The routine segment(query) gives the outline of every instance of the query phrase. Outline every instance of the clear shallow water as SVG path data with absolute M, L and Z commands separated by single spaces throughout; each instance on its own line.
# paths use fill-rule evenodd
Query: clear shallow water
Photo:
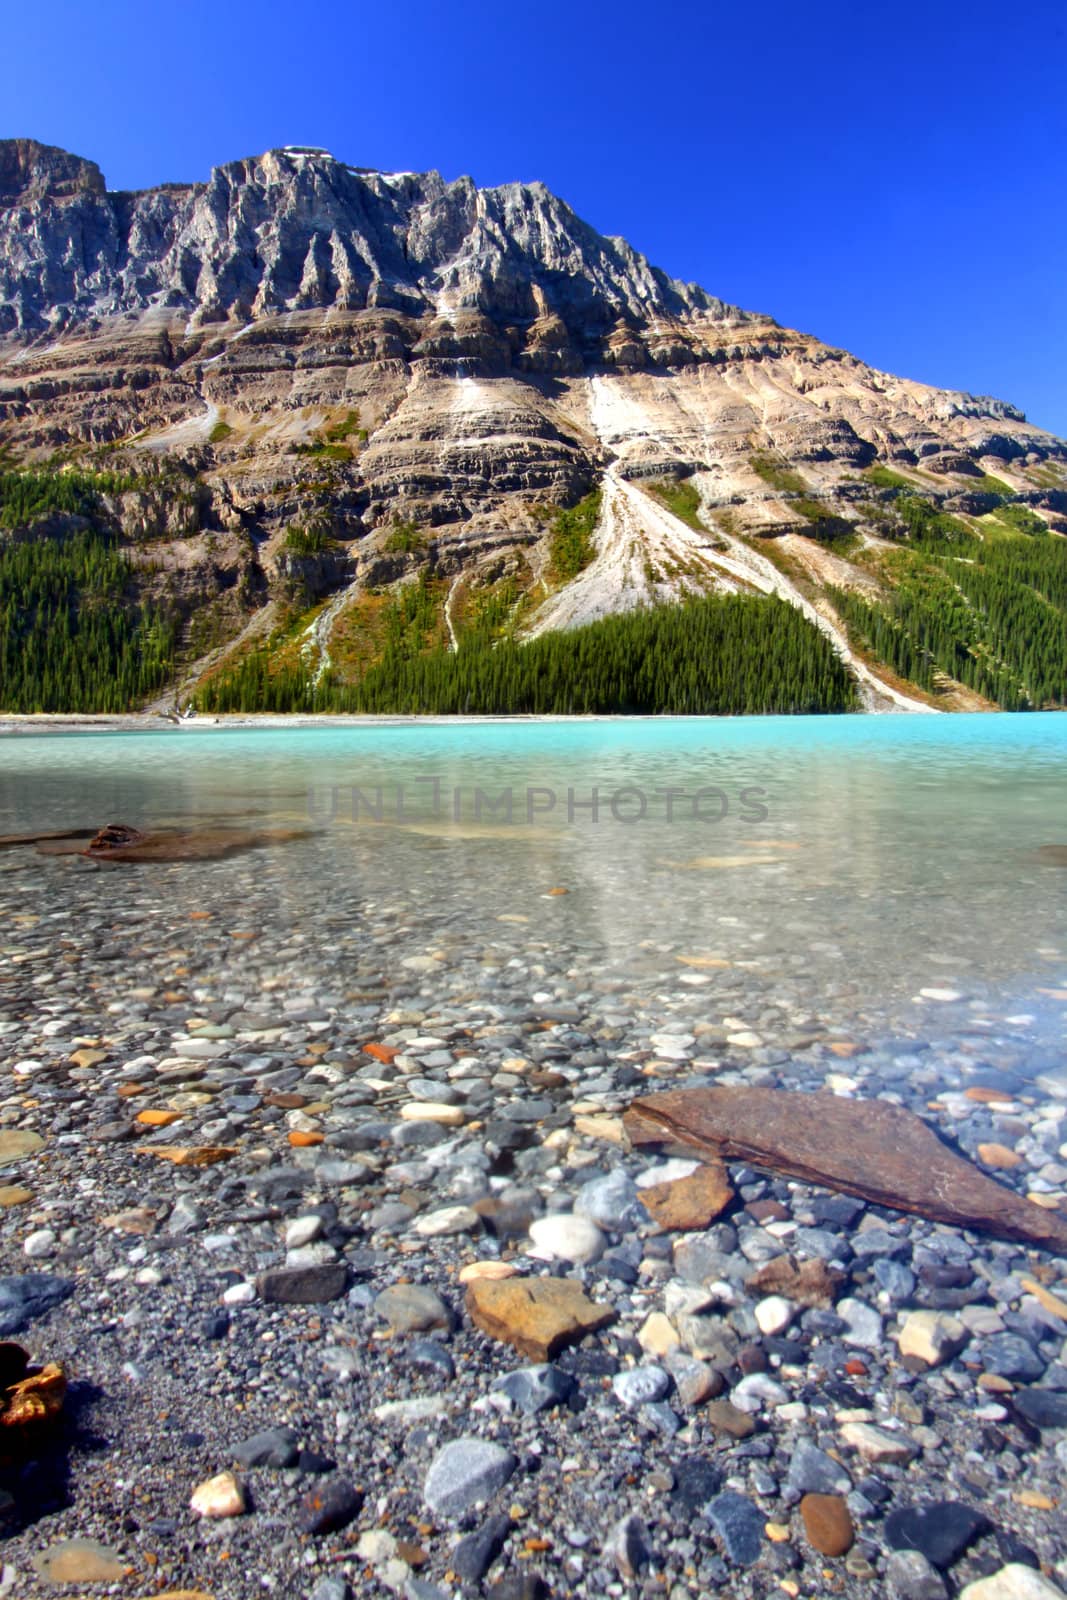
M 818 1014 L 842 1029 L 949 1026 L 946 1009 L 914 1001 L 920 986 L 962 990 L 952 1022 L 1014 1028 L 1046 1058 L 1062 1046 L 1065 1005 L 1039 991 L 1067 988 L 1067 868 L 1041 858 L 1041 847 L 1067 845 L 1067 717 L 995 716 L 709 719 L 280 728 L 202 727 L 154 732 L 17 735 L 0 741 L 0 832 L 122 821 L 143 827 L 225 818 L 234 825 L 306 827 L 307 837 L 225 862 L 99 870 L 66 860 L 44 861 L 19 850 L 0 857 L 0 893 L 10 908 L 44 910 L 60 924 L 73 895 L 83 915 L 127 904 L 180 923 L 202 903 L 257 933 L 259 963 L 272 953 L 281 971 L 297 952 L 304 971 L 335 972 L 343 949 L 375 953 L 379 969 L 446 944 L 456 957 L 439 965 L 442 999 L 452 971 L 476 955 L 529 973 L 529 988 L 553 992 L 553 973 L 573 984 L 604 977 L 690 989 L 714 1021 L 741 1008 L 771 1046 L 804 1014 Z

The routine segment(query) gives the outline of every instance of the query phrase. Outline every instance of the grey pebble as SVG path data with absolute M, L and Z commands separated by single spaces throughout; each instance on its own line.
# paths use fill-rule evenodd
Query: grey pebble
M 656 1366 L 644 1366 L 619 1372 L 612 1380 L 613 1391 L 622 1404 L 630 1409 L 662 1400 L 670 1390 L 670 1377 L 664 1370 Z
M 758 1561 L 763 1552 L 765 1516 L 747 1497 L 729 1489 L 716 1496 L 707 1506 L 707 1516 L 722 1540 L 729 1560 L 737 1565 L 750 1566 Z
M 423 1486 L 423 1497 L 430 1510 L 437 1515 L 450 1518 L 460 1517 L 478 1503 L 489 1500 L 511 1477 L 517 1465 L 516 1456 L 501 1446 L 473 1437 L 463 1437 L 444 1446 L 434 1457 Z

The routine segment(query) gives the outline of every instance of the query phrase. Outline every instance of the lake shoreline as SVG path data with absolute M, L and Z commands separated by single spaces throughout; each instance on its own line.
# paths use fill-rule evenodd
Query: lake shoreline
M 159 715 L 134 713 L 0 713 L 0 737 L 43 732 L 153 732 L 249 728 L 437 726 L 561 724 L 724 721 L 760 722 L 772 717 L 794 716 L 799 719 L 812 714 L 802 712 L 735 715 L 709 713 L 686 716 L 671 714 L 652 715 L 623 713 L 567 714 L 534 714 L 522 713 L 491 715 L 371 713 L 295 713 L 246 712 L 211 715 L 179 720 Z M 920 718 L 920 713 L 866 711 L 818 713 L 819 717 L 877 719 L 885 715 Z M 951 713 L 952 719 L 997 714 L 979 711 Z

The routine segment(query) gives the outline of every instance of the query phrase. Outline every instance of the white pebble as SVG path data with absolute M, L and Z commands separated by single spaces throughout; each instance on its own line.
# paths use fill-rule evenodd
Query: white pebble
M 229 1306 L 238 1306 L 250 1304 L 256 1299 L 256 1291 L 253 1283 L 246 1282 L 236 1284 L 225 1290 L 222 1296 L 223 1303 Z
M 317 1239 L 323 1230 L 323 1222 L 321 1216 L 310 1215 L 293 1219 L 286 1225 L 284 1240 L 287 1249 L 296 1249 L 306 1245 Z
M 597 1225 L 587 1218 L 572 1214 L 558 1213 L 539 1218 L 530 1225 L 529 1233 L 536 1253 L 577 1264 L 594 1261 L 601 1255 L 605 1242 L 605 1236 Z
M 773 1295 L 760 1300 L 754 1308 L 754 1314 L 758 1325 L 762 1333 L 772 1336 L 782 1333 L 790 1324 L 794 1315 L 795 1307 L 782 1296 Z
M 459 1205 L 436 1209 L 418 1218 L 414 1225 L 414 1231 L 422 1237 L 435 1237 L 476 1231 L 481 1226 L 481 1219 L 478 1213 L 468 1206 Z

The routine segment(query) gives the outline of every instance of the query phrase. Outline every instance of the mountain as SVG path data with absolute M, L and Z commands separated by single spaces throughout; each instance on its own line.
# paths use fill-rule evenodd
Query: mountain
M 0 141 L 0 511 L 0 625 L 6 626 L 7 705 L 45 693 L 18 663 L 55 609 L 59 569 L 80 550 L 82 578 L 63 579 L 74 612 L 99 538 L 119 563 L 104 589 L 156 641 L 153 671 L 123 678 L 123 696 L 217 694 L 254 656 L 257 674 L 338 691 L 392 656 L 523 639 L 691 595 L 776 595 L 798 609 L 847 664 L 865 705 L 1061 705 L 1067 697 L 1067 448 L 1006 403 L 893 378 L 820 341 L 668 277 L 622 240 L 602 237 L 539 183 L 479 190 L 470 179 L 354 168 L 317 149 L 285 148 L 216 168 L 206 183 L 110 192 L 94 163 L 27 139 Z

